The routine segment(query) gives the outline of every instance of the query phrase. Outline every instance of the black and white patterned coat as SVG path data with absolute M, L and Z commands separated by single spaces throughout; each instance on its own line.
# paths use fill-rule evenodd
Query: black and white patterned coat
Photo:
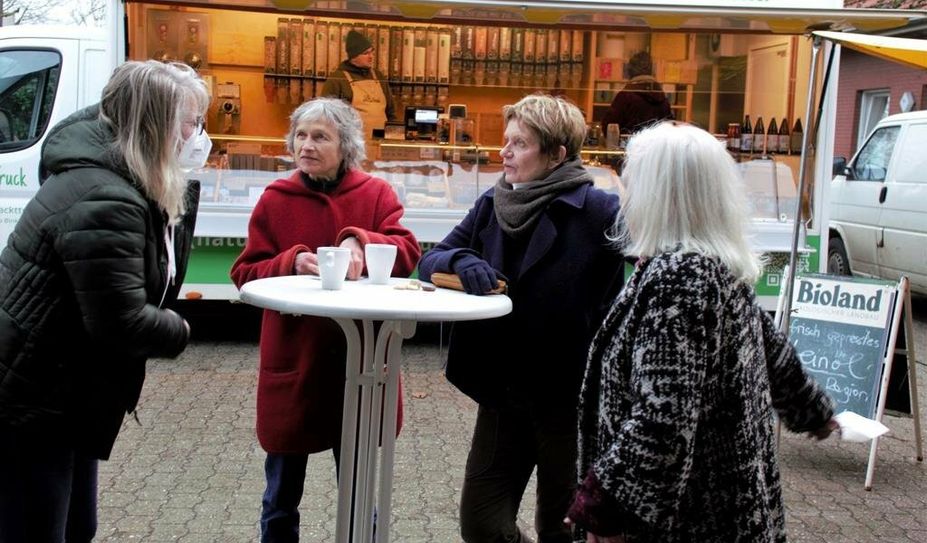
M 619 525 L 630 541 L 692 542 L 785 541 L 784 516 L 774 434 L 773 408 L 790 431 L 819 430 L 832 417 L 832 405 L 821 388 L 805 373 L 786 337 L 776 331 L 773 321 L 757 303 L 752 288 L 738 281 L 718 260 L 698 254 L 665 253 L 641 263 L 617 299 L 592 343 L 580 403 L 579 473 L 594 481 L 607 501 L 605 524 Z

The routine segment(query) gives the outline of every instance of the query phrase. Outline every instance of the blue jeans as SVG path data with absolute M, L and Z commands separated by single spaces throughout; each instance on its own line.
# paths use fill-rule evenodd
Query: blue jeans
M 33 435 L 0 427 L 0 524 L 0 542 L 61 543 L 89 543 L 94 537 L 97 527 L 97 459 L 85 457 L 66 442 L 53 438 Z
M 294 543 L 299 541 L 299 514 L 298 507 L 303 493 L 308 454 L 282 454 L 268 453 L 265 462 L 266 488 L 262 499 L 261 528 L 261 543 Z M 336 447 L 333 451 L 337 470 L 340 450 Z

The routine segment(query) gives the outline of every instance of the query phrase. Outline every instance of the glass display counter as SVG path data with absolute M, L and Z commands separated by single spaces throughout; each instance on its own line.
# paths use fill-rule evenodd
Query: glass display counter
M 498 146 L 434 144 L 429 142 L 377 141 L 368 144 L 368 157 L 362 167 L 365 171 L 388 182 L 405 208 L 404 222 L 422 242 L 438 242 L 461 220 L 479 196 L 497 182 L 503 170 Z M 283 139 L 234 136 L 215 136 L 216 149 L 207 167 L 189 174 L 201 182 L 201 202 L 196 235 L 203 237 L 246 237 L 250 213 L 266 186 L 275 180 L 290 176 L 295 166 L 291 156 L 285 153 Z M 766 252 L 789 251 L 797 199 L 795 168 L 790 157 L 764 157 L 746 157 L 738 163 L 747 192 L 757 249 Z M 624 151 L 586 148 L 581 151 L 585 166 L 593 177 L 597 188 L 619 194 L 624 192 L 617 170 Z
M 748 212 L 751 220 L 750 233 L 752 245 L 757 252 L 768 253 L 786 253 L 790 251 L 794 229 L 794 220 L 797 203 L 797 179 L 798 157 L 771 155 L 757 156 L 736 156 L 738 170 L 743 180 L 748 202 Z M 615 171 L 620 171 L 620 162 L 624 154 L 624 150 L 583 149 L 584 164 L 592 172 L 609 171 L 612 175 L 596 179 L 596 186 L 622 194 L 624 187 Z M 805 228 L 800 229 L 799 252 L 808 252 L 805 243 Z
M 206 167 L 188 173 L 187 178 L 199 180 L 201 186 L 200 203 L 195 232 L 196 237 L 227 238 L 243 238 L 247 236 L 247 228 L 252 209 L 268 184 L 279 178 L 286 177 L 295 168 L 291 156 L 285 153 L 283 139 L 247 136 L 211 135 L 214 144 L 212 153 Z
M 503 173 L 499 146 L 463 145 L 448 145 L 425 142 L 396 142 L 378 141 L 367 144 L 367 159 L 362 166 L 365 171 L 388 182 L 405 208 L 403 222 L 421 242 L 436 242 L 442 240 L 465 215 L 479 196 L 494 184 Z M 291 157 L 284 153 L 283 139 L 233 136 L 213 136 L 216 147 L 207 167 L 188 174 L 201 182 L 201 202 L 195 235 L 202 237 L 246 237 L 250 213 L 266 186 L 275 180 L 290 176 L 295 167 Z M 615 171 L 598 157 L 621 153 L 591 149 L 582 152 L 597 187 L 617 193 L 621 185 Z
M 237 294 L 228 279 L 228 268 L 244 246 L 251 212 L 267 185 L 277 179 L 290 177 L 295 167 L 292 157 L 285 152 L 283 139 L 216 135 L 213 153 L 207 167 L 188 174 L 201 182 L 201 198 L 190 269 L 182 292 L 183 296 L 233 300 Z M 497 182 L 503 171 L 499 146 L 451 145 L 422 142 L 380 140 L 368 143 L 367 158 L 361 168 L 388 182 L 405 208 L 402 222 L 425 244 L 439 242 L 463 219 L 478 197 Z M 757 251 L 769 253 L 774 264 L 789 252 L 793 233 L 796 196 L 795 183 L 798 157 L 740 157 L 738 165 L 743 177 L 750 204 L 752 244 Z M 624 191 L 618 172 L 624 151 L 585 147 L 581 152 L 585 167 L 593 177 L 597 188 L 621 195 Z M 768 275 L 759 286 L 771 291 L 776 287 L 777 275 Z M 806 253 L 804 234 L 803 226 L 799 250 Z

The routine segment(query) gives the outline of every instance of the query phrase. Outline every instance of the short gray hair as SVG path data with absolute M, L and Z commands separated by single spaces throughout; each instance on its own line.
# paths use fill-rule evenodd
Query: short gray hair
M 193 69 L 182 63 L 164 63 L 153 60 L 143 61 L 129 61 L 117 67 L 103 90 L 100 107 L 100 119 L 111 127 L 114 133 L 113 153 L 124 160 L 130 172 L 149 198 L 157 202 L 173 221 L 183 214 L 186 181 L 178 164 L 177 150 L 182 138 L 182 126 L 186 109 L 192 106 L 198 115 L 204 115 L 209 104 L 209 96 L 206 85 Z
M 742 180 L 731 157 L 723 145 L 711 134 L 694 126 L 673 121 L 665 121 L 640 131 L 629 140 L 621 178 L 627 188 L 613 232 L 627 254 L 644 257 L 654 256 L 664 252 L 694 252 L 718 258 L 736 277 L 752 285 L 762 273 L 763 260 L 751 250 L 745 233 L 749 227 L 746 197 Z
M 517 120 L 525 127 L 533 131 L 539 140 L 540 150 L 543 154 L 550 156 L 556 155 L 561 144 L 566 150 L 566 160 L 578 156 L 586 135 L 585 119 L 581 110 L 574 104 L 563 98 L 541 93 L 526 96 L 514 105 L 503 106 L 503 118 L 506 125 L 513 120 Z
M 325 120 L 338 131 L 343 163 L 346 168 L 359 168 L 366 157 L 365 141 L 363 137 L 362 122 L 356 110 L 341 99 L 325 97 L 318 97 L 303 103 L 291 114 L 289 130 L 286 136 L 286 148 L 291 154 L 295 153 L 294 144 L 296 129 L 301 123 Z

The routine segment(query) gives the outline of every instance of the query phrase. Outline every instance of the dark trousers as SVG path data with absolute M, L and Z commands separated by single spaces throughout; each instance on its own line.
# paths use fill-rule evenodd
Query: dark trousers
M 266 487 L 262 501 L 261 524 L 261 543 L 296 543 L 299 538 L 299 506 L 303 492 L 308 458 L 308 454 L 282 454 L 268 453 L 265 462 Z M 340 449 L 336 446 L 333 450 L 337 471 Z
M 38 437 L 0 428 L 0 543 L 89 543 L 94 537 L 97 527 L 97 476 L 98 460 L 86 457 L 75 451 L 71 445 L 45 436 Z
M 572 499 L 576 483 L 576 425 L 575 410 L 567 408 L 557 411 L 543 411 L 511 401 L 506 407 L 497 409 L 480 406 L 467 463 L 460 508 L 462 537 L 468 543 L 525 543 L 533 541 L 517 528 L 516 519 L 522 497 L 533 470 L 537 467 L 537 498 L 535 524 L 540 543 L 571 543 L 570 529 L 562 523 Z

